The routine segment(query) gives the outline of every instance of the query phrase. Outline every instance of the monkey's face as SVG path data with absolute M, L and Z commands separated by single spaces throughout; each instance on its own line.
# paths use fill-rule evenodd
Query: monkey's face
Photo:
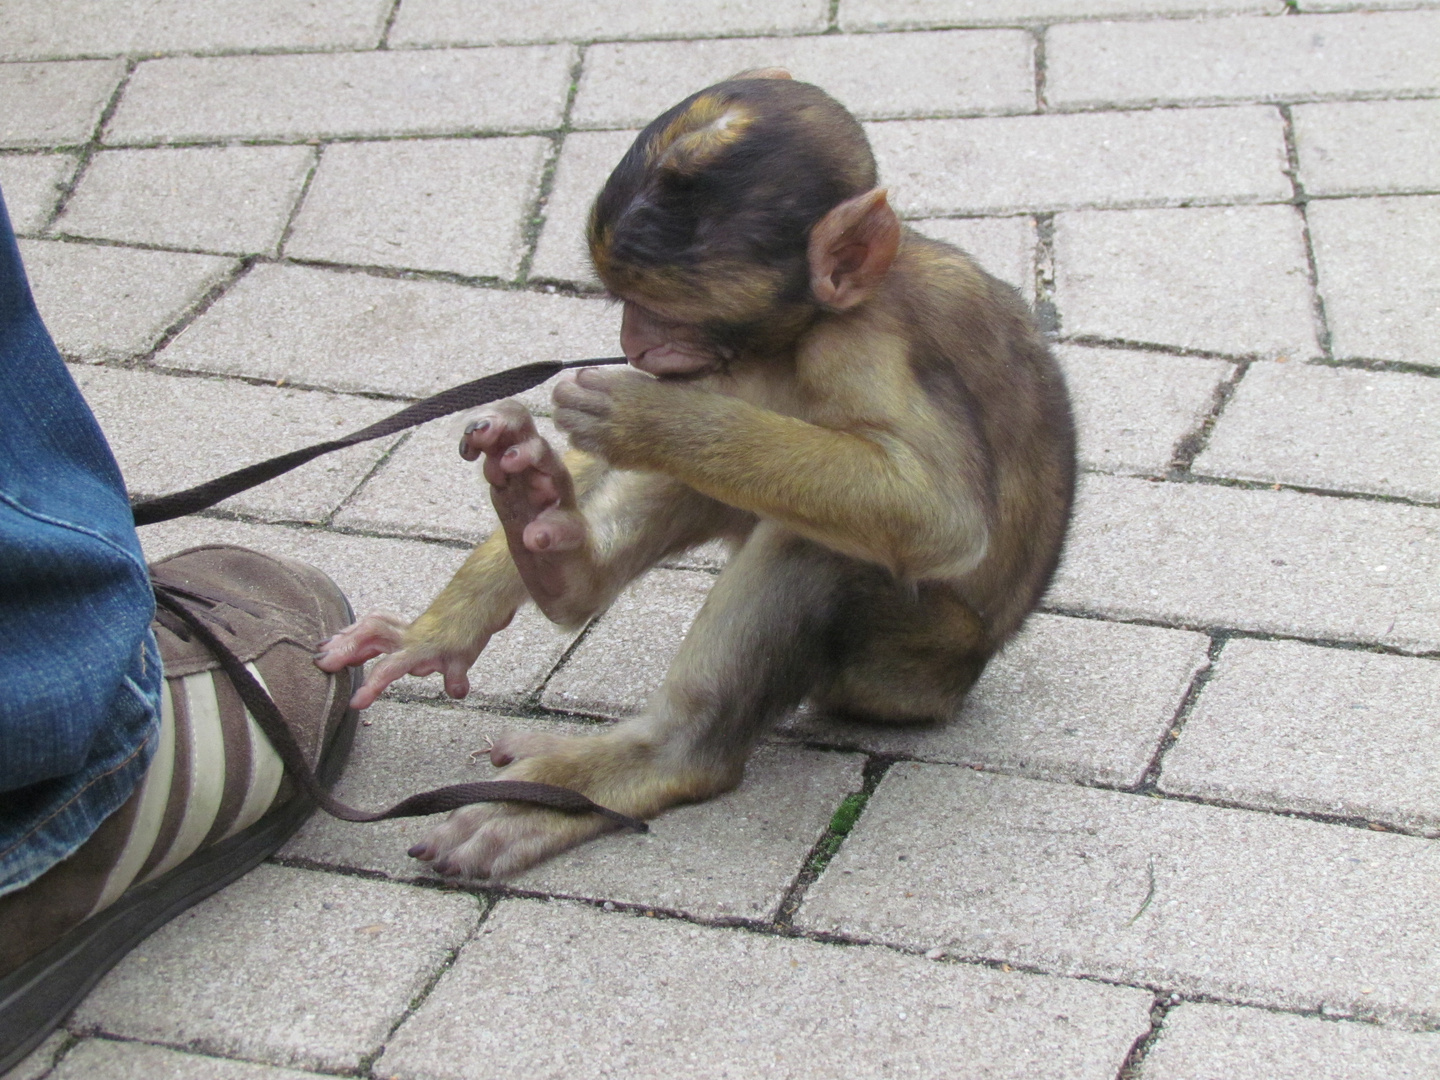
M 622 349 L 630 363 L 640 370 L 659 377 L 692 377 L 720 370 L 729 356 L 729 350 L 715 342 L 700 328 L 678 320 L 671 319 L 627 299 L 624 303 L 621 332 Z

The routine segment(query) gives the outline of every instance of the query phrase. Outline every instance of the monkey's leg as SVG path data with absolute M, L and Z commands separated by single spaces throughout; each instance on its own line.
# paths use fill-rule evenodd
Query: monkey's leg
M 867 571 L 847 594 L 833 633 L 837 662 L 832 676 L 812 697 L 821 712 L 874 722 L 914 723 L 947 719 L 954 715 L 995 649 L 980 618 L 949 586 L 925 582 L 913 588 L 897 584 L 887 574 Z
M 552 783 L 580 791 L 602 805 L 646 819 L 673 805 L 709 798 L 738 784 L 747 756 L 761 731 L 807 694 L 828 667 L 827 631 L 852 562 L 767 522 L 758 525 L 714 586 L 663 683 L 641 716 L 596 736 L 580 737 L 508 733 L 496 739 L 491 761 L 506 767 L 499 777 Z M 477 806 L 460 809 L 411 849 L 411 855 L 433 861 L 441 873 L 494 878 L 512 875 L 559 851 L 614 828 L 605 818 L 519 806 Z

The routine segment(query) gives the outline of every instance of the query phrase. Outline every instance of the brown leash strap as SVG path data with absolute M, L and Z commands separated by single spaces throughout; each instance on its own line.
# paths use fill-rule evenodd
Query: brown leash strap
M 288 772 L 315 803 L 335 817 L 352 822 L 373 822 L 394 818 L 430 815 L 481 802 L 520 802 L 574 813 L 595 812 L 639 833 L 649 832 L 649 826 L 643 821 L 599 805 L 582 794 L 559 786 L 525 781 L 486 781 L 448 786 L 412 795 L 384 811 L 368 812 L 357 810 L 337 800 L 322 788 L 272 697 L 232 651 L 224 645 L 198 614 L 182 603 L 183 592 L 157 583 L 154 590 L 158 604 L 186 624 L 214 654 L 248 710 L 283 761 Z
M 566 369 L 627 363 L 625 356 L 564 362 L 546 361 L 530 363 L 465 383 L 413 404 L 377 422 L 341 438 L 303 447 L 243 468 L 179 492 L 131 504 L 136 527 L 194 513 L 291 470 L 323 454 L 396 433 L 437 418 L 523 392 Z

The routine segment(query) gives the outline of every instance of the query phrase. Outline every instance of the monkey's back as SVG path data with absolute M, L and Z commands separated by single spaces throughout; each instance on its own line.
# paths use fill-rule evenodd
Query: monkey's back
M 922 388 L 948 421 L 975 441 L 987 467 L 983 470 L 989 543 L 981 564 L 956 582 L 956 588 L 985 623 L 994 650 L 1010 636 L 1042 597 L 1059 561 L 1073 501 L 1076 465 L 1073 421 L 1062 372 L 1041 337 L 1028 306 L 1013 288 L 994 279 L 960 249 L 907 230 L 894 268 L 895 298 L 908 321 L 911 367 Z

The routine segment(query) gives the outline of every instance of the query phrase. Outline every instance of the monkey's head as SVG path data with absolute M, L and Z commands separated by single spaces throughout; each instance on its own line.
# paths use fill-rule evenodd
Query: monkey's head
M 861 126 L 840 104 L 814 85 L 792 81 L 785 72 L 770 70 L 743 74 L 689 96 L 642 130 L 597 197 L 588 226 L 588 243 L 597 274 L 612 294 L 625 302 L 621 345 L 636 367 L 657 375 L 688 375 L 716 369 L 738 353 L 765 355 L 784 349 L 824 310 L 842 311 L 863 301 L 889 268 L 899 244 L 900 223 L 876 184 L 875 162 Z

